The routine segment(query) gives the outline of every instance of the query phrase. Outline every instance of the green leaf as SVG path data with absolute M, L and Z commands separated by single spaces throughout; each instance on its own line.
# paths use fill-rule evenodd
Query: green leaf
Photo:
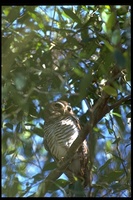
M 114 56 L 114 58 L 116 62 L 117 65 L 118 63 L 118 67 L 123 68 L 125 67 L 126 62 L 124 57 L 122 53 L 117 49 L 116 49 L 113 54 Z
M 111 188 L 116 191 L 119 192 L 120 191 L 121 192 L 123 190 L 128 190 L 129 188 L 128 184 L 124 183 L 126 184 L 120 184 L 119 182 L 117 183 L 111 184 Z
M 12 149 L 14 150 L 8 150 L 6 154 L 7 155 L 13 154 L 16 150 L 17 149 Z
M 33 130 L 33 134 L 34 133 L 41 137 L 44 137 L 44 133 L 42 128 L 38 128 L 36 126 Z
M 110 15 L 109 13 L 109 17 L 106 24 L 107 29 L 109 29 L 109 30 L 113 28 L 116 22 L 115 15 L 115 13 L 113 11 Z
M 112 43 L 112 44 L 117 45 L 120 41 L 121 39 L 120 30 L 116 30 L 114 31 L 113 31 L 111 39 Z
M 16 127 L 16 131 L 15 129 L 16 133 L 20 132 L 20 131 L 22 127 L 22 126 L 21 122 L 19 122 Z
M 3 125 L 10 129 L 13 130 L 13 124 L 9 123 L 7 123 Z
M 77 197 L 85 197 L 85 194 L 84 189 L 82 185 L 80 180 L 78 180 L 76 181 L 68 187 L 70 188 L 70 189 L 73 194 Z
M 113 181 L 117 181 L 119 178 L 120 177 L 125 173 L 124 170 L 119 170 L 121 171 L 113 171 L 109 173 L 108 174 L 108 175 L 103 177 L 102 180 L 103 181 L 107 181 L 108 183 L 112 183 Z
M 112 52 L 114 52 L 114 47 L 106 40 L 100 36 L 99 39 L 100 37 L 101 41 L 103 41 L 106 47 Z
M 112 114 L 120 118 L 121 118 L 121 114 L 114 112 L 112 112 Z
M 108 167 L 112 160 L 112 159 L 113 158 L 109 159 L 105 162 L 105 164 L 100 167 L 99 170 L 100 172 Z
M 125 132 L 125 126 L 123 122 L 122 115 L 121 117 L 116 115 L 114 115 L 114 119 L 115 119 L 119 127 L 120 132 Z M 114 111 L 116 110 L 116 113 L 119 112 L 119 108 L 115 108 Z M 120 114 L 121 114 L 121 113 L 120 112 Z
M 110 152 L 112 145 L 111 140 L 108 140 L 105 145 L 106 145 L 105 148 L 107 152 Z
M 51 185 L 50 190 L 54 191 L 59 189 L 65 193 L 65 190 L 63 188 L 67 186 L 70 182 L 64 179 L 56 179 L 58 180 L 54 181 L 55 182 Z
M 116 97 L 117 95 L 117 90 L 111 86 L 107 85 L 103 87 L 103 90 L 109 95 Z
M 118 15 L 125 15 L 128 11 L 128 6 L 126 5 L 127 6 L 121 5 L 119 9 L 117 11 Z
M 10 7 L 6 7 L 8 8 L 3 9 L 3 10 L 4 13 L 7 17 L 10 12 L 12 8 Z
M 131 118 L 131 112 L 129 112 L 126 116 L 127 118 Z
M 72 10 L 65 8 L 62 7 L 62 8 L 66 15 L 67 15 L 72 19 L 74 19 L 72 20 L 80 24 L 81 22 L 79 18 Z
M 130 94 L 131 58 L 131 29 L 130 16 L 131 6 L 109 5 L 90 5 L 48 6 L 21 5 L 19 6 L 12 5 L 8 6 L 2 6 L 2 85 L 3 89 L 2 98 L 2 111 L 3 116 L 2 127 L 2 181 L 2 197 L 27 197 L 32 196 L 45 197 L 58 196 L 62 197 L 67 196 L 67 191 L 70 181 L 62 179 L 54 180 L 49 188 L 44 179 L 50 172 L 57 168 L 56 162 L 51 163 L 51 157 L 44 147 L 44 134 L 42 122 L 42 117 L 46 122 L 47 114 L 47 109 L 45 109 L 48 102 L 52 102 L 61 98 L 71 103 L 80 120 L 82 125 L 89 123 L 91 112 L 95 106 L 102 93 L 102 88 L 106 85 L 105 83 L 111 80 L 113 75 L 110 71 L 114 70 L 116 79 L 105 91 L 110 94 L 108 101 L 109 106 L 115 104 L 118 99 L 111 94 L 116 94 L 115 88 L 121 97 L 125 97 Z M 91 196 L 96 197 L 130 195 L 130 190 L 128 182 L 130 178 L 130 123 L 129 115 L 131 102 L 129 100 L 124 102 L 119 106 L 113 109 L 112 119 L 107 115 L 108 122 L 103 119 L 92 129 L 93 134 L 87 136 L 91 157 L 96 159 L 91 171 L 93 181 L 91 183 Z M 75 196 L 84 196 L 84 190 L 78 181 L 76 176 L 75 178 L 72 191 Z M 111 171 L 120 171 L 122 163 L 126 164 L 127 172 L 127 176 L 123 173 L 122 177 L 119 173 L 110 174 Z M 117 126 L 116 135 L 116 140 L 111 133 L 115 125 Z M 113 176 L 119 179 L 113 182 L 109 176 Z M 117 149 L 120 149 L 122 154 L 119 158 Z M 109 156 L 108 160 L 101 162 L 105 156 Z M 89 188 L 84 189 L 88 197 Z M 85 107 L 89 109 L 84 114 Z M 119 133 L 121 133 L 121 140 L 119 141 Z M 105 127 L 109 131 L 106 135 Z M 118 77 L 116 72 L 121 72 Z M 37 189 L 42 185 L 42 190 Z M 82 103 L 84 99 L 86 106 Z M 114 183 L 119 183 L 113 187 Z M 32 101 L 37 100 L 35 104 Z
M 56 162 L 51 162 L 46 164 L 45 163 L 44 170 L 52 170 L 56 168 L 57 167 Z
M 57 179 L 55 183 L 56 184 L 62 186 L 60 187 L 64 187 L 70 183 L 68 180 L 63 179 L 59 178 L 61 179 Z
M 117 159 L 122 162 L 124 162 L 124 160 L 120 157 L 112 153 L 113 156 Z
M 103 10 L 101 13 L 101 17 L 103 21 L 103 22 L 107 23 L 108 20 L 110 16 L 110 13 L 106 12 L 106 10 Z
M 91 73 L 87 74 L 84 74 L 84 76 L 81 81 L 80 86 L 80 97 L 81 99 L 85 97 L 87 93 L 88 90 L 87 90 L 91 82 L 92 78 L 92 77 Z
M 24 130 L 26 131 L 22 131 L 24 132 L 20 135 L 19 136 L 21 140 L 26 140 L 30 138 L 31 136 L 31 131 L 27 130 Z
M 84 77 L 84 73 L 78 68 L 74 68 L 73 70 L 75 73 L 76 74 L 80 77 Z
M 119 136 L 112 144 L 118 144 L 121 139 Z

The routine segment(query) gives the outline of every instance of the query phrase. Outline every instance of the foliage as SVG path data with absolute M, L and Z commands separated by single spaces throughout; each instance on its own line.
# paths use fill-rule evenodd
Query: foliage
M 9 197 L 44 196 L 39 189 L 46 177 L 56 166 L 51 157 L 45 149 L 43 145 L 43 126 L 45 119 L 45 109 L 48 102 L 62 98 L 70 102 L 75 112 L 79 117 L 83 125 L 92 118 L 87 110 L 91 110 L 101 96 L 104 91 L 109 97 L 107 104 L 110 105 L 118 104 L 112 110 L 101 119 L 93 129 L 91 134 L 87 138 L 91 156 L 91 168 L 92 178 L 91 187 L 86 188 L 86 195 L 94 197 L 129 197 L 131 192 L 130 190 L 131 174 L 130 157 L 131 153 L 130 144 L 130 100 L 118 101 L 130 95 L 130 44 L 130 6 L 89 5 L 79 6 L 2 6 L 2 118 L 2 197 Z M 69 182 L 63 175 L 58 179 L 53 181 L 53 185 L 47 192 L 45 196 L 67 196 L 66 189 Z M 75 191 L 80 191 L 80 186 L 77 184 Z M 81 197 L 85 193 L 81 190 Z

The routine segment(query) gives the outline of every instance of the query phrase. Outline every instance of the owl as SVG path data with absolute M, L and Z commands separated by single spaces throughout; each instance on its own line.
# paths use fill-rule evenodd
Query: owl
M 77 117 L 74 113 L 70 104 L 65 101 L 59 100 L 60 101 L 53 102 L 49 104 L 46 110 L 45 115 L 46 113 L 44 128 L 44 143 L 45 147 L 50 153 L 54 159 L 57 163 L 61 161 L 65 156 L 67 152 L 80 133 L 81 129 L 81 127 L 79 121 Z M 64 172 L 68 177 L 71 181 L 73 176 L 73 175 L 80 179 L 82 179 L 84 184 L 84 187 L 87 186 L 89 180 L 88 159 L 89 153 L 87 143 L 85 139 L 82 144 L 80 146 L 76 151 L 71 161 L 68 165 L 68 166 L 64 171 Z

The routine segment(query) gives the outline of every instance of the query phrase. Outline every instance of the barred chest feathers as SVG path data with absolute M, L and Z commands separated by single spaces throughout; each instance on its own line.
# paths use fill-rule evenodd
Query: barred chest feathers
M 49 104 L 46 108 L 45 113 L 44 136 L 44 144 L 46 149 L 50 152 L 52 157 L 58 162 L 59 161 L 64 159 L 61 158 L 64 158 L 68 150 L 80 133 L 81 127 L 80 128 L 80 123 L 73 111 L 72 108 L 68 102 L 60 100 L 60 101 L 53 102 Z M 71 181 L 73 181 L 76 179 L 73 179 L 73 174 L 76 175 L 82 182 L 84 179 L 84 185 L 85 187 L 88 183 L 89 179 L 89 171 L 87 166 L 89 153 L 88 151 L 87 142 L 85 139 L 82 144 L 79 147 L 74 154 L 72 159 L 68 166 L 63 172 L 68 176 Z
M 75 119 L 71 116 L 62 117 L 57 119 L 53 122 L 48 124 L 48 125 L 44 127 L 45 137 L 45 139 L 49 148 L 50 151 L 54 157 L 58 160 L 59 160 L 63 157 L 64 157 L 67 152 L 67 151 L 78 136 L 79 134 L 79 130 L 76 123 L 77 123 Z

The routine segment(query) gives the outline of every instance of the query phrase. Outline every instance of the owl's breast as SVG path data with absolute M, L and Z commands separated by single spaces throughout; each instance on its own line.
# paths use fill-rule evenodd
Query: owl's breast
M 45 135 L 44 138 L 46 141 L 48 147 L 51 153 L 55 158 L 60 159 L 66 155 L 67 151 L 78 136 L 79 134 L 79 130 L 77 126 L 76 121 L 70 116 L 69 116 L 65 118 L 60 120 L 55 121 L 55 122 L 44 126 Z

